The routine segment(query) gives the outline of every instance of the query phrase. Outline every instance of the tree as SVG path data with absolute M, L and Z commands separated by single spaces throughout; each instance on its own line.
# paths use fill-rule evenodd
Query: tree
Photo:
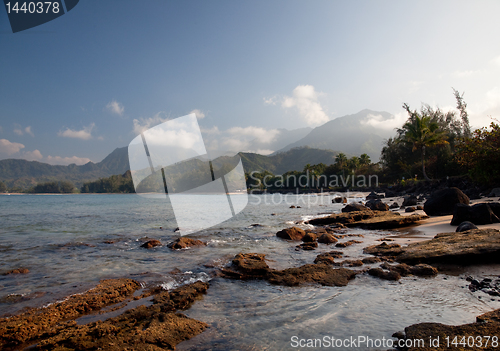
M 420 150 L 423 176 L 426 180 L 430 180 L 426 173 L 425 166 L 426 148 L 434 147 L 435 146 L 448 144 L 445 131 L 440 129 L 439 123 L 437 121 L 433 121 L 431 115 L 419 114 L 416 110 L 412 111 L 408 105 L 404 103 L 403 108 L 409 113 L 409 119 L 398 132 L 401 137 L 401 142 L 412 146 L 412 151 Z
M 359 163 L 361 166 L 365 166 L 370 164 L 371 162 L 370 156 L 365 153 L 361 155 L 360 155 L 359 159 Z
M 468 114 L 466 109 L 467 105 L 463 99 L 463 97 L 464 93 L 460 94 L 458 91 L 453 88 L 452 87 L 457 103 L 457 109 L 459 110 L 461 119 L 462 121 L 463 135 L 466 139 L 471 137 L 471 131 L 469 121 Z
M 0 193 L 3 193 L 7 191 L 7 189 L 6 185 L 2 182 L 0 180 Z

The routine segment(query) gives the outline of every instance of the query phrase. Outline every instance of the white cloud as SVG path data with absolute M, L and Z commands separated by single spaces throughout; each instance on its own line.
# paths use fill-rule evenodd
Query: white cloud
M 495 64 L 499 66 L 500 66 L 500 56 L 498 56 L 494 58 L 491 60 L 491 63 Z
M 91 161 L 89 158 L 73 156 L 69 157 L 52 156 L 48 155 L 50 156 L 47 156 L 47 161 L 49 164 L 56 165 L 67 165 L 72 164 L 83 165 Z
M 58 136 L 71 138 L 75 138 L 84 140 L 88 140 L 92 138 L 92 137 L 91 133 L 93 128 L 95 127 L 95 123 L 91 123 L 88 127 L 85 127 L 81 130 L 73 130 L 69 128 L 66 129 L 66 130 L 58 132 Z
M 34 136 L 34 134 L 31 129 L 31 126 L 27 126 L 25 129 L 25 133 L 31 135 L 33 138 Z
M 0 139 L 0 153 L 3 153 L 8 155 L 9 156 L 19 152 L 19 151 L 25 147 L 23 144 L 14 142 L 10 142 L 9 140 L 5 139 Z
M 324 111 L 318 99 L 321 93 L 316 92 L 314 87 L 311 85 L 299 85 L 292 91 L 292 97 L 285 96 L 280 105 L 285 109 L 296 107 L 298 110 L 300 115 L 306 122 L 309 126 L 315 126 L 323 124 L 329 121 L 329 118 Z
M 216 135 L 221 133 L 217 126 L 215 126 L 213 127 L 208 129 L 204 128 L 200 128 L 203 134 Z
M 124 106 L 120 103 L 115 100 L 113 100 L 107 104 L 106 107 L 109 112 L 122 116 L 124 111 Z
M 401 127 L 406 121 L 408 117 L 406 112 L 400 112 L 393 115 L 390 119 L 386 119 L 381 115 L 375 115 L 369 114 L 365 120 L 360 123 L 367 125 L 377 128 L 387 130 L 392 130 Z
M 234 127 L 227 130 L 228 133 L 234 137 L 241 139 L 241 137 L 251 137 L 252 139 L 256 139 L 260 142 L 268 144 L 275 140 L 276 136 L 280 133 L 277 129 L 273 129 L 267 130 L 260 127 L 256 127 L 251 126 L 247 127 Z
M 205 114 L 200 110 L 199 109 L 195 109 L 193 110 L 188 114 L 190 114 L 194 113 L 198 119 L 202 119 L 205 118 Z
M 268 98 L 263 98 L 264 102 L 264 104 L 269 105 L 276 105 L 277 101 L 278 103 L 278 98 L 275 94 L 275 96 Z
M 169 120 L 169 118 L 165 116 L 164 112 L 158 112 L 157 114 L 152 117 L 148 118 L 144 118 L 134 119 L 133 122 L 134 126 L 133 130 L 135 134 L 139 135 L 141 133 L 154 126 Z
M 35 160 L 39 161 L 43 159 L 43 156 L 40 151 L 36 149 L 37 150 L 31 151 L 27 151 L 23 153 L 22 157 L 27 160 L 30 161 L 35 161 Z
M 23 129 L 20 125 L 16 124 L 15 125 L 16 129 L 14 129 L 14 133 L 20 136 L 25 135 L 23 134 L 28 134 L 34 137 L 34 134 L 31 129 L 31 126 L 27 126 L 27 127 Z

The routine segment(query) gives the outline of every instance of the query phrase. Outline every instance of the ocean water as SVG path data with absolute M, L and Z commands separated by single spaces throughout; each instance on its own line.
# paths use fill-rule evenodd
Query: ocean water
M 290 287 L 274 286 L 262 281 L 236 281 L 215 277 L 215 266 L 225 265 L 238 252 L 264 252 L 272 267 L 281 269 L 311 263 L 318 254 L 336 249 L 323 244 L 315 251 L 295 251 L 295 244 L 275 237 L 277 231 L 312 217 L 340 211 L 341 204 L 331 204 L 329 196 L 303 195 L 261 195 L 251 197 L 249 205 L 232 219 L 189 236 L 207 242 L 206 247 L 172 251 L 166 245 L 148 250 L 139 246 L 148 239 L 159 239 L 165 244 L 178 238 L 172 209 L 165 197 L 143 198 L 134 194 L 121 195 L 0 195 L 0 273 L 17 268 L 29 268 L 30 274 L 0 275 L 0 315 L 19 313 L 23 308 L 42 306 L 91 288 L 101 279 L 128 277 L 138 280 L 145 286 L 160 285 L 167 289 L 198 280 L 210 281 L 210 288 L 204 298 L 184 314 L 210 324 L 210 328 L 194 338 L 178 345 L 178 350 L 278 350 L 301 349 L 294 347 L 293 340 L 328 337 L 345 338 L 363 336 L 374 339 L 391 339 L 391 335 L 409 325 L 421 322 L 435 322 L 457 324 L 473 322 L 478 314 L 500 307 L 500 302 L 482 293 L 470 293 L 465 278 L 468 274 L 491 274 L 491 267 L 476 267 L 453 274 L 441 274 L 431 279 L 407 277 L 398 282 L 383 281 L 364 274 L 359 275 L 345 287 L 326 287 L 318 286 Z M 350 229 L 347 233 L 364 235 L 363 242 L 344 249 L 346 258 L 364 257 L 362 248 L 377 242 L 379 238 L 402 233 Z M 290 208 L 291 203 L 302 208 Z

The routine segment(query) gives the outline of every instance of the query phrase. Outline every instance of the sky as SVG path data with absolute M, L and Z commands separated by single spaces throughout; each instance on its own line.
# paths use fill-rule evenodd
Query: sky
M 366 109 L 390 112 L 395 118 L 383 124 L 385 128 L 395 128 L 404 123 L 403 102 L 417 109 L 424 103 L 447 110 L 456 107 L 452 87 L 464 94 L 473 128 L 487 126 L 495 118 L 500 118 L 500 34 L 500 1 L 312 1 L 278 0 L 254 1 L 81 0 L 73 10 L 51 22 L 20 32 L 12 33 L 4 6 L 0 10 L 0 159 L 19 158 L 55 164 L 98 162 L 116 148 L 127 146 L 140 131 L 169 119 L 195 112 L 202 130 L 221 142 L 244 150 L 250 140 L 256 138 L 263 143 L 270 142 L 280 133 L 279 128 L 292 129 L 318 126 L 330 120 Z

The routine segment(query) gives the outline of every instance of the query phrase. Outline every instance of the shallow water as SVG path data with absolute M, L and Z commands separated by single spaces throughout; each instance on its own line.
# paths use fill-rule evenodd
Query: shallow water
M 263 350 L 291 350 L 291 338 L 321 338 L 326 335 L 342 338 L 363 335 L 373 338 L 390 338 L 393 333 L 417 322 L 438 322 L 452 324 L 472 322 L 478 314 L 500 307 L 500 303 L 482 292 L 470 293 L 465 278 L 471 272 L 481 275 L 481 266 L 428 279 L 408 277 L 398 282 L 388 282 L 373 278 L 365 274 L 359 275 L 346 287 L 309 286 L 297 288 L 275 286 L 259 281 L 244 282 L 213 278 L 214 266 L 224 264 L 239 251 L 265 253 L 273 268 L 284 268 L 313 262 L 317 254 L 334 249 L 322 244 L 316 251 L 295 251 L 295 244 L 276 238 L 276 232 L 297 222 L 322 213 L 338 212 L 343 205 L 332 204 L 328 196 L 290 196 L 286 198 L 268 195 L 251 198 L 248 207 L 234 218 L 219 225 L 190 236 L 208 242 L 208 247 L 176 251 L 163 246 L 148 250 L 139 247 L 147 238 L 158 239 L 167 244 L 179 236 L 173 231 L 177 226 L 170 206 L 165 198 L 147 199 L 132 195 L 22 195 L 0 196 L 0 273 L 23 266 L 31 271 L 27 274 L 0 276 L 0 315 L 15 313 L 28 306 L 41 306 L 62 299 L 70 294 L 85 291 L 103 278 L 131 277 L 146 285 L 161 285 L 167 289 L 196 280 L 211 281 L 207 295 L 184 314 L 209 323 L 211 327 L 204 333 L 178 346 L 180 350 L 218 349 Z M 364 234 L 363 243 L 342 249 L 349 258 L 361 257 L 363 247 L 376 243 L 377 239 L 393 235 L 401 236 L 402 232 L 353 230 L 347 233 Z M 299 205 L 303 208 L 289 208 L 290 204 Z

